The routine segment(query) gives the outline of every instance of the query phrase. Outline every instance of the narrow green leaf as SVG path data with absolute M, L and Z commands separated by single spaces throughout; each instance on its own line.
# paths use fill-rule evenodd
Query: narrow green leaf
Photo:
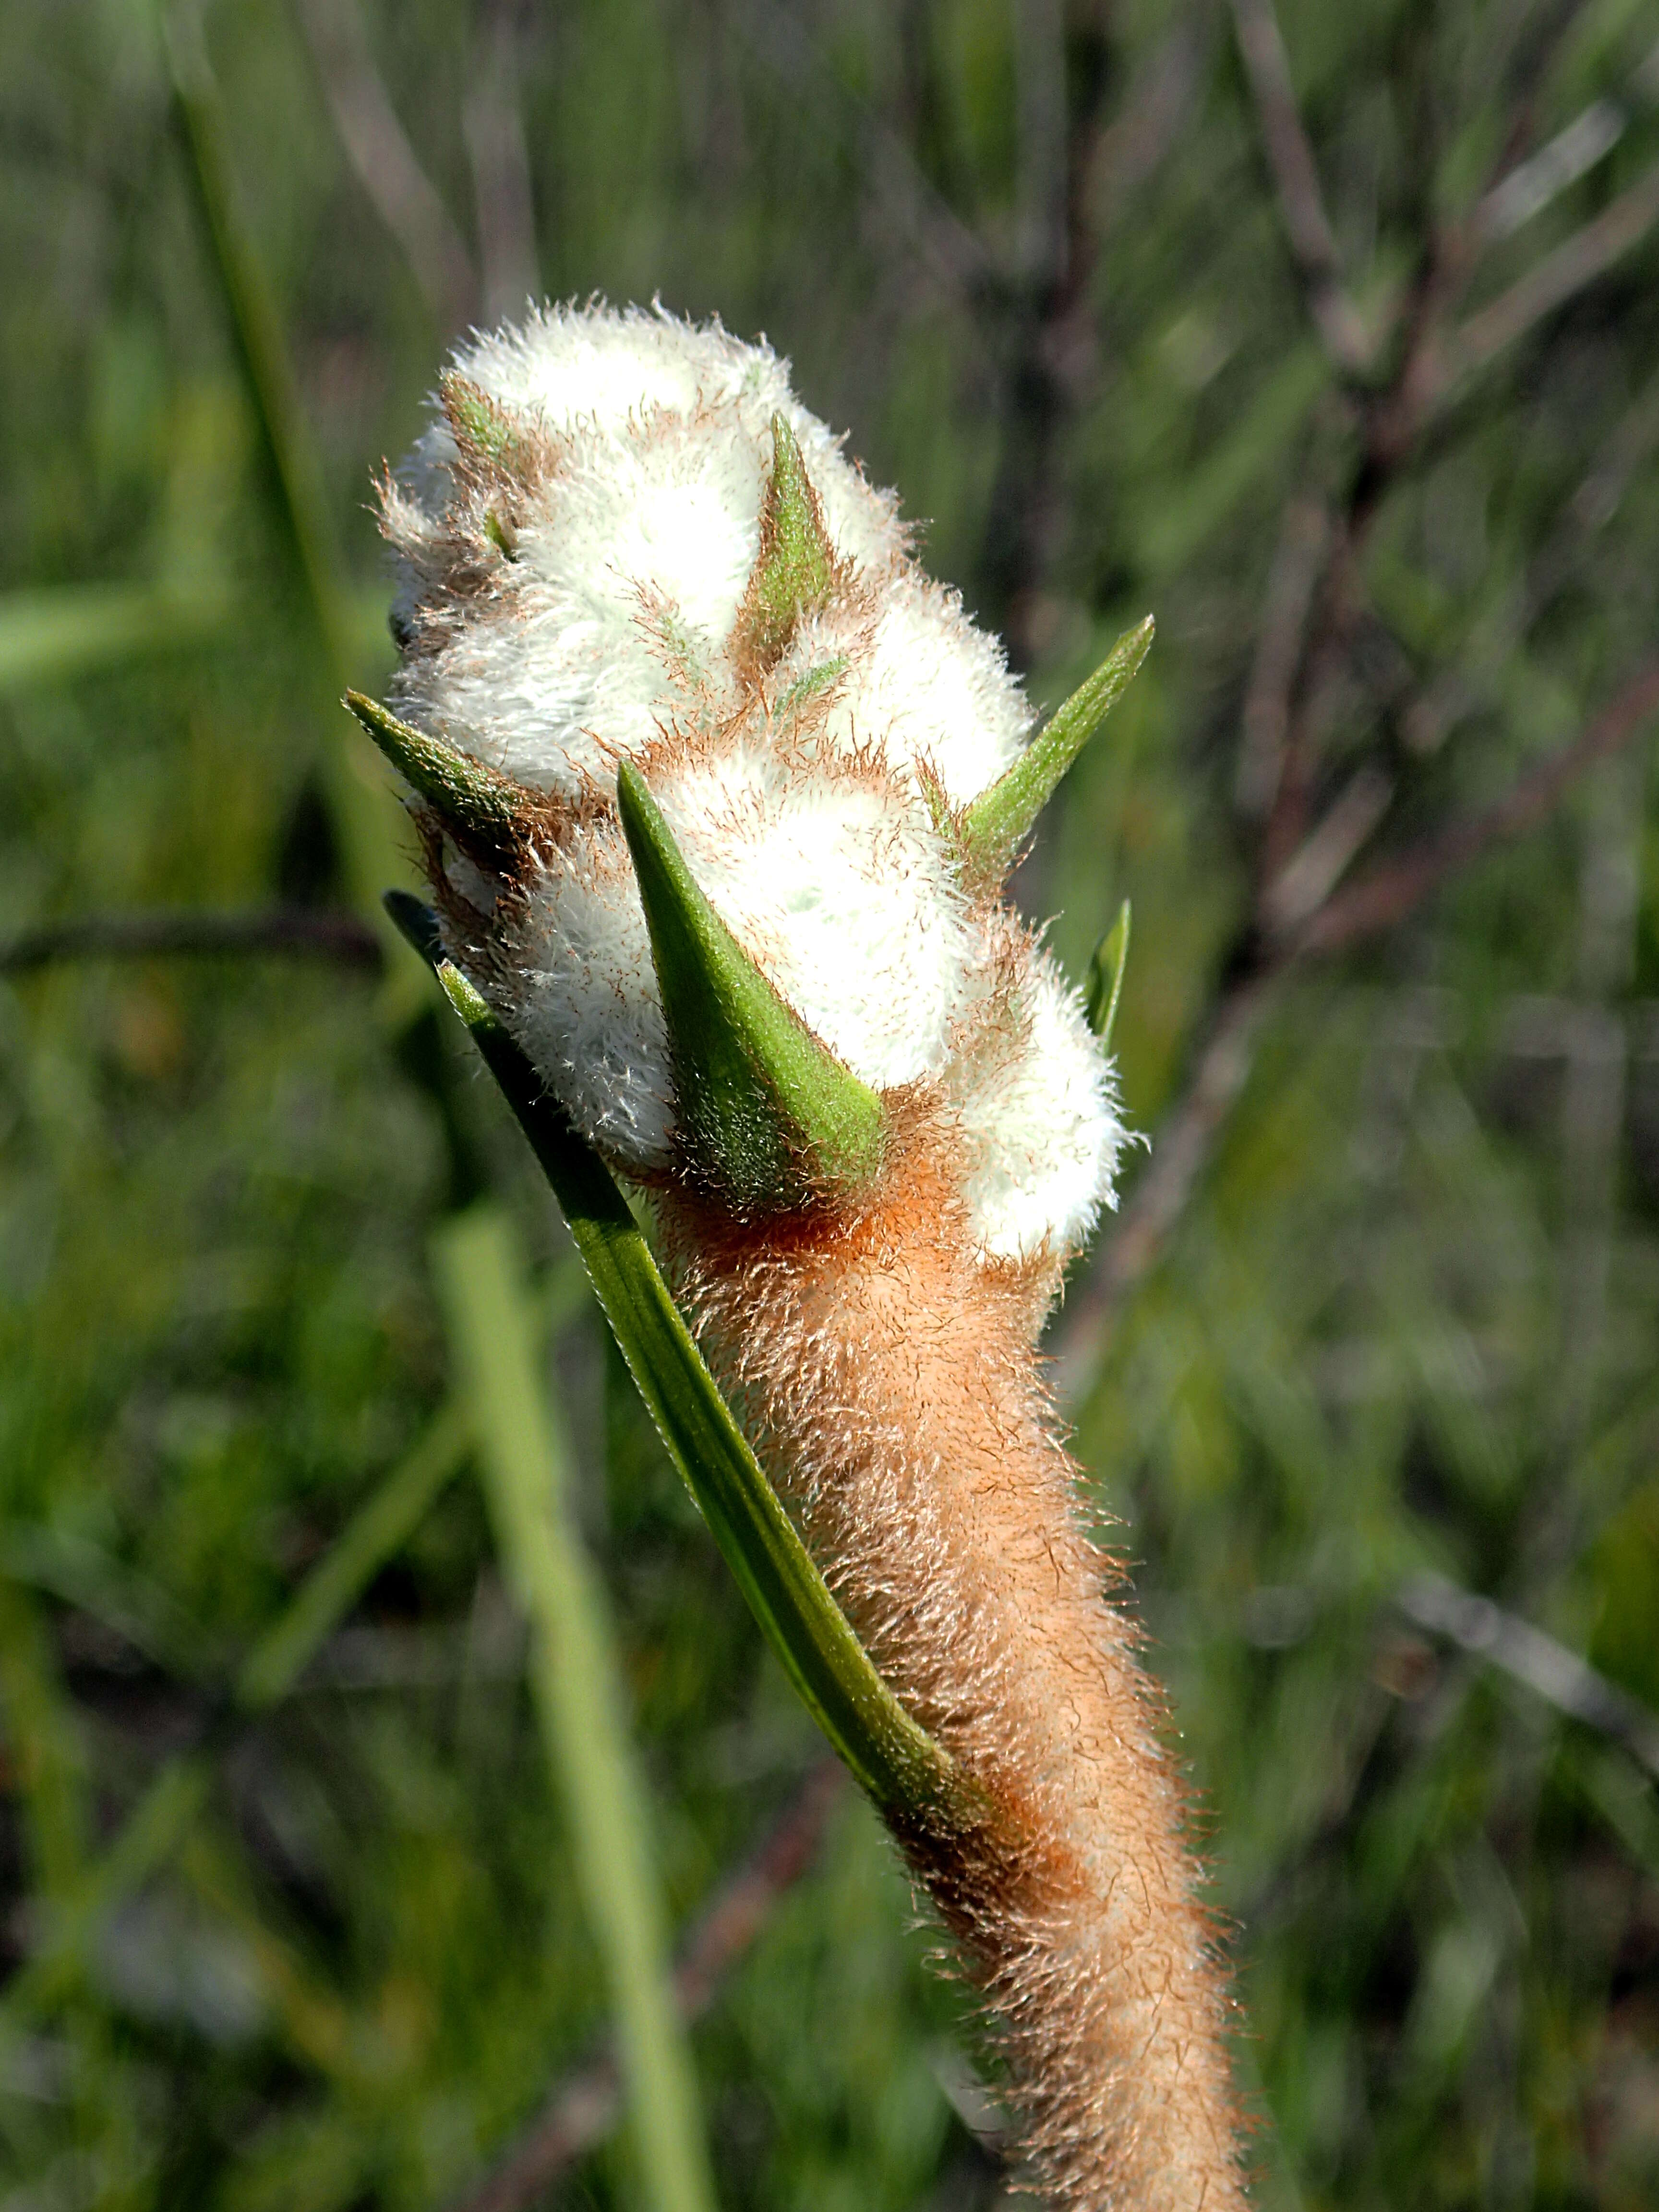
M 55 1641 L 49 1636 L 31 1590 L 0 1572 L 0 1697 L 3 1697 L 7 1749 L 16 1787 L 17 1811 L 33 1893 L 52 1908 L 70 1905 L 84 1878 L 91 1827 L 91 1808 L 82 1750 L 81 1721 L 66 1692 Z
M 259 1710 L 283 1697 L 383 1565 L 413 1534 L 439 1492 L 461 1466 L 471 1437 L 465 1409 L 453 1401 L 442 1406 L 421 1437 L 353 1516 L 276 1623 L 246 1657 L 236 1679 L 236 1699 L 245 1709 Z
M 896 1822 L 935 1833 L 961 1826 L 975 1816 L 978 1801 L 949 1756 L 904 1710 L 874 1668 L 738 1428 L 675 1304 L 642 1234 L 604 1162 L 577 1133 L 472 985 L 440 954 L 434 963 L 440 981 L 513 1109 L 562 1207 L 623 1357 L 669 1451 L 783 1667 L 832 1745 L 866 1792 Z M 418 902 L 399 899 L 390 911 L 428 958 L 433 931 L 409 913 Z
M 854 1191 L 870 1183 L 881 1164 L 886 1121 L 881 1100 L 816 1039 L 768 981 L 701 891 L 660 811 L 635 768 L 624 763 L 618 777 L 618 808 L 635 865 L 673 1056 L 679 1110 L 693 1149 L 739 1212 L 787 1211 L 832 1191 Z
M 512 561 L 518 559 L 518 547 L 516 537 L 499 514 L 492 508 L 486 513 L 483 521 L 484 534 L 504 558 Z
M 234 336 L 278 490 L 280 511 L 325 653 L 339 683 L 347 676 L 350 651 L 338 582 L 340 569 L 320 466 L 305 426 L 303 408 L 288 356 L 282 314 L 254 248 L 235 186 L 228 125 L 195 11 L 170 7 L 162 10 L 162 26 L 175 102 L 190 159 L 189 176 L 210 242 L 231 317 Z
M 840 654 L 810 669 L 787 689 L 777 701 L 774 711 L 775 722 L 784 725 L 815 696 L 837 680 L 848 666 L 848 655 Z
M 968 808 L 962 823 L 962 837 L 970 872 L 983 881 L 1000 883 L 1013 863 L 1042 810 L 1084 746 L 1119 699 L 1143 662 L 1154 634 L 1154 619 L 1150 615 L 1119 639 L 1104 663 L 1061 707 L 1013 765 Z
M 50 1593 L 106 1625 L 152 1662 L 187 1678 L 209 1674 L 222 1658 L 213 1642 L 158 1583 L 119 1559 L 82 1531 L 46 1522 L 11 1522 L 0 1526 L 0 1575 Z
M 79 1715 L 65 1688 L 54 1639 L 46 1632 L 31 1592 L 0 1572 L 0 1695 L 3 1695 L 7 1751 L 14 1800 L 14 1820 L 28 1873 L 27 1915 L 33 1935 L 33 1954 L 0 1994 L 0 2057 L 9 2061 L 28 2022 L 72 1990 L 84 1970 L 88 1937 L 117 1893 L 100 1878 L 110 1863 L 91 1855 L 91 1796 L 82 1764 Z M 151 1822 L 136 1831 L 142 1841 Z M 114 1848 L 119 1852 L 131 1827 Z
M 761 517 L 759 551 L 736 625 L 734 644 L 738 658 L 759 673 L 773 666 L 787 647 L 800 614 L 826 603 L 836 584 L 836 558 L 795 434 L 781 414 L 772 417 L 773 465 Z
M 1130 901 L 1125 899 L 1114 924 L 1098 945 L 1091 960 L 1085 987 L 1085 1009 L 1088 1020 L 1104 1051 L 1109 1051 L 1121 997 L 1130 943 L 1132 912 Z
M 542 1349 L 513 1225 L 500 1210 L 483 1206 L 449 1223 L 434 1250 L 438 1285 L 477 1442 L 488 1502 L 503 1567 L 532 1626 L 531 1677 L 556 1788 L 564 1800 L 583 1898 L 610 1982 L 630 2116 L 649 2198 L 658 2212 L 712 2212 L 714 2200 L 692 2064 L 673 1995 L 666 1919 L 650 1850 L 647 1791 L 637 1768 L 606 1597 L 575 1524 L 568 1443 L 544 1384 Z
M 384 1562 L 412 1534 L 439 1491 L 463 1463 L 472 1431 L 465 1408 L 454 1401 L 442 1407 L 426 1432 L 358 1510 L 277 1621 L 246 1659 L 236 1680 L 235 1698 L 245 1710 L 259 1710 L 283 1697 Z M 46 1939 L 9 1984 L 0 2003 L 0 2046 L 22 2023 L 60 2002 L 83 1967 L 89 1942 L 102 1920 L 166 1861 L 207 1802 L 212 1768 L 193 1755 L 163 1766 L 96 1863 L 84 1869 L 70 1897 L 54 1916 Z M 5 1532 L 0 1559 L 3 1571 L 61 1589 L 146 1650 L 153 1643 L 130 1597 L 117 1606 L 101 1582 L 91 1582 L 90 1547 L 60 1546 L 48 1555 L 29 1540 L 47 1534 L 14 1528 Z M 176 1632 L 169 1640 L 170 1656 L 185 1647 Z
M 343 576 L 319 461 L 288 354 L 283 319 L 244 215 L 231 155 L 231 136 L 196 9 L 167 5 L 161 12 L 162 36 L 186 161 L 186 178 L 201 217 L 247 392 L 264 442 L 277 522 L 291 549 L 295 574 L 312 617 L 327 690 L 336 696 L 352 678 L 362 631 Z M 406 871 L 398 811 L 393 799 L 342 741 L 325 747 L 322 763 L 330 811 L 353 900 L 372 915 L 380 887 Z M 393 952 L 383 994 L 385 1016 L 399 1022 L 421 986 L 418 970 Z
M 206 1758 L 189 1753 L 165 1763 L 97 1861 L 83 1871 L 71 1895 L 59 1901 L 38 1947 L 8 1981 L 0 1997 L 0 2051 L 31 2021 L 53 2010 L 70 1991 L 85 1969 L 93 1939 L 104 1920 L 165 1864 L 206 1806 L 211 1793 L 214 1771 Z
M 1651 1878 L 1659 1879 L 1659 1808 L 1650 1772 L 1624 1751 L 1568 1735 L 1556 1754 L 1569 1784 L 1617 1838 L 1635 1863 L 1646 1869 Z
M 1311 331 L 1301 343 L 1291 341 L 1274 356 L 1277 365 L 1205 453 L 1175 479 L 1160 470 L 1149 474 L 1145 500 L 1132 504 L 1127 520 L 1135 556 L 1143 570 L 1155 576 L 1173 573 L 1222 529 L 1252 489 L 1285 465 L 1308 417 L 1333 380 L 1334 368 L 1324 346 Z
M 382 893 L 382 906 L 403 939 L 436 975 L 447 959 L 436 913 L 421 899 L 405 890 L 392 889 Z
M 523 813 L 530 795 L 505 776 L 398 718 L 381 704 L 355 690 L 347 690 L 343 702 L 392 765 L 459 835 L 495 849 L 511 849 L 521 842 Z
M 227 629 L 234 603 L 228 591 L 205 588 L 191 591 L 161 586 L 91 583 L 14 592 L 0 597 L 0 695 L 33 684 L 59 682 L 90 669 L 152 655 L 203 641 Z

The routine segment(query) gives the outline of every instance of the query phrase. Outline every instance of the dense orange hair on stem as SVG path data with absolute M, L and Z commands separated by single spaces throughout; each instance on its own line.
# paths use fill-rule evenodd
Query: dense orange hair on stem
M 1060 1442 L 1034 1349 L 1055 1270 L 988 1267 L 970 1247 L 966 1216 L 937 1136 L 914 1133 L 874 1201 L 854 1214 L 735 1225 L 671 1197 L 662 1218 L 680 1289 L 708 1356 L 866 1646 L 902 1702 L 949 1749 L 984 1796 L 985 1817 L 966 1834 L 901 1833 L 898 1841 L 961 1949 L 1006 2066 L 1032 2181 L 1069 2212 L 1222 2212 L 1243 2204 L 1237 2112 L 1224 2044 L 1231 2016 L 1210 1918 L 1198 1898 L 1183 1786 L 1163 1741 L 1164 1705 L 1139 1661 L 1136 1626 L 1107 1592 L 1123 1584 L 1123 1568 L 1080 1525 L 1073 1466 Z

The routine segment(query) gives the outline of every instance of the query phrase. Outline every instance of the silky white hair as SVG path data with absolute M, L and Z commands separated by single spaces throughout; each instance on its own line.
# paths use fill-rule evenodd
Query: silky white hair
M 547 307 L 459 349 L 452 372 L 491 414 L 507 489 L 492 501 L 445 404 L 384 493 L 384 526 L 399 558 L 398 625 L 410 643 L 393 696 L 409 720 L 529 788 L 575 809 L 577 830 L 538 844 L 520 897 L 499 908 L 487 988 L 521 1045 L 582 1130 L 627 1171 L 672 1170 L 678 1142 L 669 1042 L 629 854 L 608 799 L 621 760 L 647 763 L 651 787 L 699 884 L 740 943 L 807 1026 L 867 1085 L 925 1097 L 954 1133 L 973 1239 L 988 1261 L 1060 1259 L 1085 1237 L 1109 1190 L 1121 1136 L 1110 1069 L 1053 962 L 990 896 L 965 889 L 948 822 L 1018 758 L 1032 717 L 1000 649 L 915 562 L 892 495 L 874 489 L 789 389 L 787 366 L 767 347 L 654 310 Z M 836 564 L 836 588 L 802 617 L 758 691 L 738 648 L 741 614 L 759 555 L 776 416 L 793 431 Z

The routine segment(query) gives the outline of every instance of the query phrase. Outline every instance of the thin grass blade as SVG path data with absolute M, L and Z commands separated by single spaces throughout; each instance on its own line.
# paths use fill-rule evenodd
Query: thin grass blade
M 1150 615 L 1120 637 L 1101 667 L 1066 700 L 1012 767 L 969 807 L 962 821 L 961 837 L 971 874 L 987 882 L 1000 883 L 1014 862 L 1042 810 L 1085 744 L 1127 690 L 1150 649 L 1155 628 Z
M 236 1680 L 236 1700 L 246 1710 L 261 1709 L 283 1697 L 382 1565 L 412 1535 L 445 1484 L 459 1470 L 472 1437 L 467 1408 L 453 1399 L 441 1408 L 422 1436 L 359 1509 L 305 1582 L 283 1615 L 250 1653 Z
M 478 1456 L 504 1570 L 532 1626 L 532 1680 L 555 1784 L 566 1805 L 586 1910 L 610 1980 L 632 2125 L 650 2199 L 659 2212 L 711 2212 L 714 2203 L 692 2064 L 672 1991 L 667 1926 L 651 1856 L 646 1791 L 636 1767 L 606 1597 L 574 1522 L 567 1441 L 545 1391 L 523 1263 L 511 1225 L 498 1210 L 483 1206 L 451 1222 L 434 1250 L 439 1290 L 477 1440 Z
M 58 682 L 93 670 L 199 643 L 227 628 L 233 604 L 228 592 L 199 590 L 190 592 L 154 586 L 90 583 L 15 592 L 0 598 L 0 695 L 33 684 Z
M 269 459 L 279 523 L 289 541 L 297 579 L 316 629 L 326 689 L 337 697 L 353 679 L 360 633 L 353 595 L 346 586 L 323 488 L 323 477 L 288 356 L 281 315 L 242 213 L 222 103 L 198 22 L 186 10 L 163 9 L 162 29 L 175 106 L 188 155 L 188 177 L 211 248 L 243 374 Z M 379 887 L 404 872 L 400 810 L 367 751 L 358 759 L 338 740 L 325 745 L 321 767 L 353 896 L 367 912 L 376 913 Z M 407 1012 L 413 969 L 398 956 L 386 979 L 387 1012 L 395 1020 Z

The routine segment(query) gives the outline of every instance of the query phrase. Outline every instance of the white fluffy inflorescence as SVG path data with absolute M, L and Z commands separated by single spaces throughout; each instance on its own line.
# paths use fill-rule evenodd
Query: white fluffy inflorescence
M 786 366 L 769 349 L 658 312 L 549 308 L 460 350 L 429 430 L 383 494 L 385 528 L 400 558 L 398 712 L 422 730 L 537 795 L 544 811 L 511 886 L 447 847 L 433 847 L 455 948 L 577 1125 L 626 1172 L 672 1174 L 680 1141 L 672 1052 L 633 862 L 614 804 L 619 764 L 635 763 L 702 894 L 790 1009 L 863 1085 L 919 1105 L 948 1132 L 976 1248 L 990 1261 L 1057 1260 L 1079 1243 L 1108 1195 L 1120 1135 L 1109 1066 L 1050 957 L 965 866 L 953 823 L 1020 756 L 1032 719 L 1000 649 L 913 561 L 890 495 L 873 489 L 789 390 Z M 826 556 L 822 584 L 780 623 L 757 595 L 781 425 L 793 435 Z

